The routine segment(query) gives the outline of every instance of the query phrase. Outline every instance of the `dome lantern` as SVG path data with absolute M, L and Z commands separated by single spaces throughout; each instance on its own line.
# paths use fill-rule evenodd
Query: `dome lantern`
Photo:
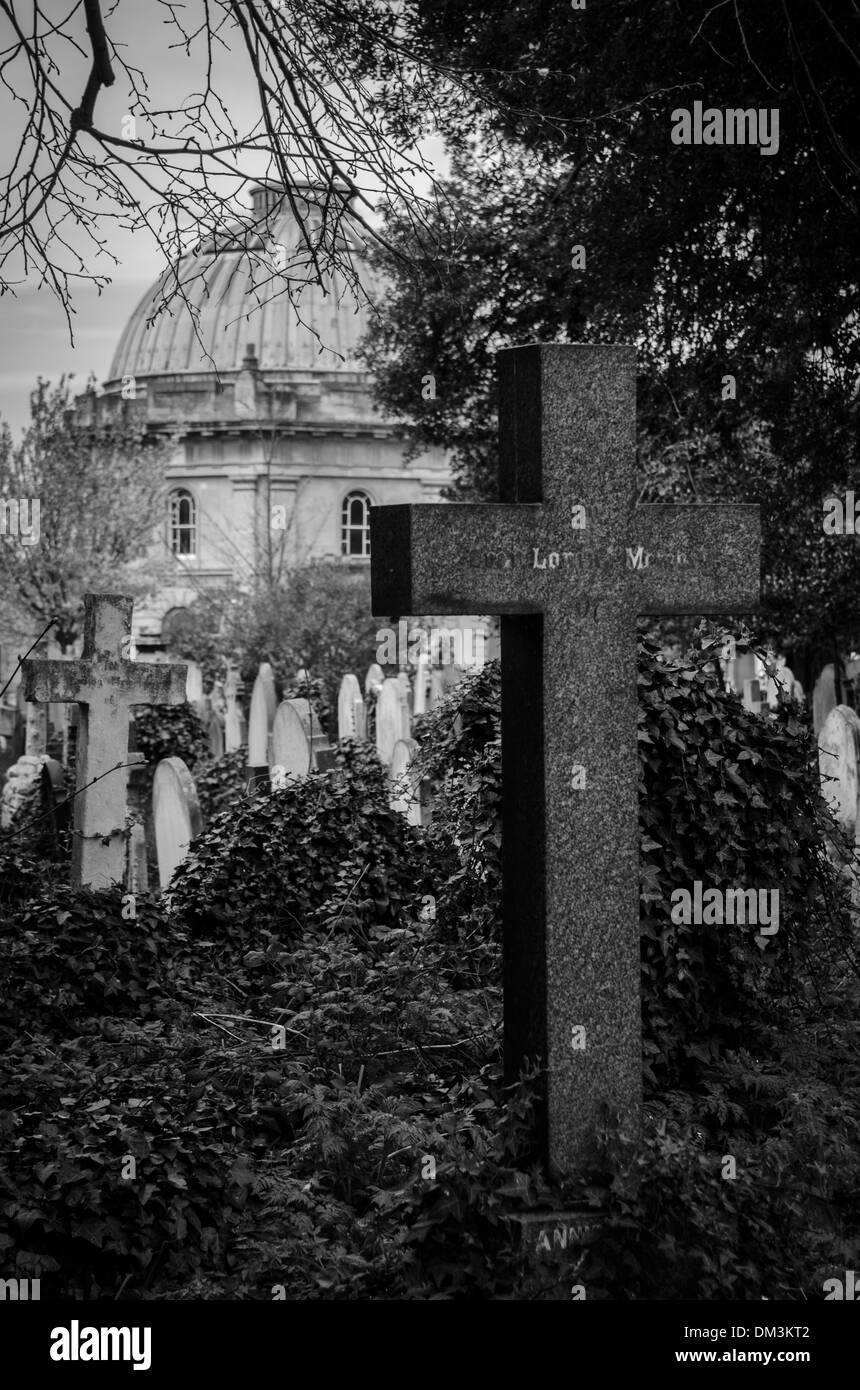
M 357 303 L 351 283 L 337 264 L 331 267 L 320 285 L 311 275 L 305 284 L 292 283 L 287 293 L 249 256 L 244 238 L 234 236 L 218 248 L 212 242 L 181 260 L 177 269 L 168 269 L 140 301 L 122 333 L 105 386 L 109 393 L 130 378 L 137 381 L 194 374 L 237 374 L 249 368 L 248 355 L 253 350 L 257 372 L 285 374 L 351 373 L 352 379 L 370 380 L 365 367 L 357 359 L 357 346 L 369 322 L 366 302 Z M 250 214 L 264 243 L 292 247 L 301 243 L 301 234 L 283 184 L 262 181 L 252 186 Z M 339 229 L 343 258 L 348 259 L 364 290 L 369 294 L 379 289 L 373 271 L 364 263 L 360 248 L 348 233 L 347 185 L 336 190 L 343 197 L 345 218 Z M 300 218 L 316 223 L 330 190 L 322 183 L 296 181 L 289 191 Z M 177 273 L 183 292 L 162 308 L 173 288 Z

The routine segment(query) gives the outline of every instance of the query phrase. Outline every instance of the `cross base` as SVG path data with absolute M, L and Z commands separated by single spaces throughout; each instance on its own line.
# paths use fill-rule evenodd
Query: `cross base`
M 576 1211 L 540 1211 L 532 1213 L 510 1214 L 506 1219 L 518 1229 L 519 1245 L 523 1252 L 536 1259 L 558 1259 L 569 1260 L 578 1256 L 586 1245 L 593 1243 L 601 1229 L 604 1218 L 600 1213 Z

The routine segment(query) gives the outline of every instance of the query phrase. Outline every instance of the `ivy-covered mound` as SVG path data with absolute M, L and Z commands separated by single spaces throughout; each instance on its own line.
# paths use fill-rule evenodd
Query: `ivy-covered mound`
M 818 1298 L 827 1275 L 848 1267 L 860 1233 L 855 943 L 844 881 L 823 850 L 830 828 L 819 796 L 815 743 L 797 711 L 766 719 L 747 713 L 710 672 L 710 650 L 664 665 L 643 645 L 640 663 L 643 1004 L 647 1112 L 644 1136 L 634 1146 L 608 1122 L 589 1170 L 565 1192 L 550 1192 L 523 1160 L 531 1100 L 528 1080 L 505 1093 L 500 1076 L 498 670 L 488 666 L 418 727 L 425 776 L 437 785 L 432 827 L 416 831 L 388 809 L 385 784 L 370 750 L 344 747 L 337 774 L 217 809 L 174 882 L 169 904 L 138 898 L 133 921 L 120 895 L 71 891 L 7 842 L 0 867 L 2 1169 L 0 1274 L 42 1277 L 43 1296 L 307 1298 L 570 1297 L 571 1272 L 522 1262 L 504 1214 L 540 1201 L 590 1203 L 608 1212 L 603 1232 L 574 1275 L 590 1298 Z M 669 918 L 671 891 L 699 880 L 707 886 L 753 885 L 780 889 L 780 932 L 760 945 L 746 928 L 677 926 Z M 223 803 L 237 770 L 207 774 L 211 807 Z

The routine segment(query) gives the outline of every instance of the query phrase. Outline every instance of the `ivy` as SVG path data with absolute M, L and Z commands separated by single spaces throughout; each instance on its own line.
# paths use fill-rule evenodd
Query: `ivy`
M 819 795 L 815 740 L 799 709 L 755 717 L 721 689 L 710 645 L 667 663 L 645 642 L 639 662 L 642 985 L 646 1125 L 633 1145 L 607 1121 L 588 1167 L 560 1190 L 523 1159 L 534 1097 L 529 1076 L 507 1089 L 501 1074 L 499 669 L 488 665 L 417 724 L 418 768 L 435 798 L 431 825 L 415 830 L 388 807 L 388 788 L 372 748 L 343 744 L 333 774 L 250 795 L 244 785 L 244 753 L 195 765 L 208 823 L 175 878 L 169 901 L 138 895 L 130 919 L 127 895 L 71 889 L 16 839 L 0 840 L 0 1259 L 4 1273 L 43 1278 L 44 1295 L 66 1298 L 323 1298 L 568 1298 L 570 1281 L 556 1266 L 524 1259 L 510 1214 L 569 1202 L 605 1213 L 600 1235 L 576 1266 L 590 1298 L 818 1298 L 825 1276 L 849 1265 L 860 1234 L 856 939 L 833 827 Z M 780 889 L 780 931 L 762 946 L 746 929 L 678 926 L 669 917 L 671 890 L 698 881 L 718 887 L 753 884 Z M 735 1159 L 736 1177 L 723 1176 L 725 1156 Z

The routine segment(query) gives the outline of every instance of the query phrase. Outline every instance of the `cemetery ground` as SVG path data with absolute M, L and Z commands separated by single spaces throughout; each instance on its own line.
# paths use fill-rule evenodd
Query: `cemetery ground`
M 331 771 L 248 794 L 243 751 L 212 763 L 188 708 L 142 713 L 138 741 L 150 760 L 178 754 L 194 769 L 206 824 L 164 897 L 67 887 L 68 845 L 56 845 L 26 817 L 0 839 L 2 1179 L 0 1238 L 3 1274 L 42 1279 L 44 1297 L 99 1299 L 569 1299 L 574 1285 L 589 1299 L 822 1299 L 824 1280 L 850 1268 L 860 1232 L 860 1070 L 857 1059 L 857 931 L 836 829 L 819 794 L 817 746 L 805 713 L 787 704 L 768 717 L 746 710 L 713 673 L 714 642 L 667 663 L 645 642 L 639 647 L 640 920 L 645 1118 L 642 1136 L 625 1135 L 607 1114 L 589 1159 L 563 1190 L 552 1186 L 530 1150 L 531 1076 L 506 1089 L 502 1081 L 499 671 L 493 663 L 465 681 L 415 727 L 422 772 L 436 788 L 431 825 L 417 828 L 391 808 L 381 766 L 371 745 L 341 742 Z M 675 924 L 669 916 L 672 889 L 699 880 L 780 889 L 780 931 L 760 940 L 746 927 Z M 563 1207 L 603 1213 L 597 1238 L 564 1262 L 523 1253 L 510 1214 Z

